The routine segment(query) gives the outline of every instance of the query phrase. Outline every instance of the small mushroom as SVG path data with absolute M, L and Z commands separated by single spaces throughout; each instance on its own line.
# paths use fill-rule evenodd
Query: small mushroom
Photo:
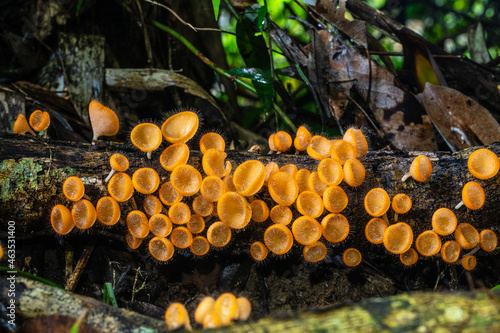
M 160 214 L 155 214 L 150 217 L 148 223 L 149 230 L 156 236 L 159 237 L 168 237 L 170 234 L 172 230 L 172 224 L 170 220 L 166 215 L 159 213 Z
M 348 142 L 344 140 L 336 140 L 331 146 L 329 153 L 334 160 L 336 160 L 343 166 L 348 159 L 355 159 L 356 157 L 356 152 L 353 146 Z
M 486 229 L 480 232 L 480 245 L 483 250 L 487 252 L 491 252 L 497 248 L 498 241 L 495 232 L 489 229 Z
M 464 268 L 465 269 L 469 271 L 474 269 L 476 265 L 476 257 L 472 255 L 467 255 L 463 257 L 460 262 L 461 264 Z
M 379 244 L 383 243 L 384 233 L 388 226 L 386 222 L 383 219 L 379 218 L 373 218 L 366 224 L 365 229 L 365 236 L 368 241 L 373 244 Z
M 229 325 L 232 321 L 238 317 L 238 306 L 236 298 L 233 294 L 229 293 L 224 293 L 218 297 L 214 305 L 215 312 L 221 320 L 223 326 Z
M 169 171 L 173 171 L 177 166 L 185 164 L 188 162 L 190 152 L 188 146 L 183 143 L 176 143 L 178 144 L 173 144 L 169 146 L 164 150 L 160 156 L 160 163 L 165 170 Z
M 60 235 L 65 235 L 69 233 L 73 229 L 75 225 L 73 221 L 72 215 L 69 209 L 62 205 L 57 205 L 52 208 L 51 215 L 51 224 L 56 233 Z
M 395 213 L 394 216 L 394 222 L 398 222 L 398 215 L 407 213 L 411 208 L 412 206 L 412 202 L 409 196 L 405 194 L 402 193 L 395 195 L 392 201 L 392 207 Z
M 441 236 L 445 236 L 450 234 L 454 232 L 457 226 L 457 219 L 455 214 L 450 210 L 446 208 L 440 208 L 434 212 L 432 218 L 432 222 L 433 230 Z
M 210 244 L 206 237 L 202 236 L 197 236 L 195 237 L 194 237 L 192 242 L 190 246 L 190 250 L 193 255 L 200 257 L 205 255 L 209 252 L 210 248 Z
M 126 220 L 127 226 L 129 231 L 134 237 L 144 239 L 149 233 L 149 225 L 148 220 L 146 216 L 143 212 L 136 210 L 132 210 L 127 216 Z
M 294 178 L 290 174 L 283 172 L 278 172 L 270 177 L 268 181 L 268 189 L 271 196 L 274 201 L 280 205 L 287 206 L 291 205 L 296 200 L 298 193 L 298 186 Z
M 157 260 L 164 262 L 170 260 L 175 252 L 175 248 L 171 242 L 171 241 L 163 237 L 153 237 L 149 242 L 148 249 L 151 255 Z M 178 327 L 171 322 L 171 326 L 167 321 L 167 326 L 169 326 L 169 329 L 173 329 L 180 327 L 180 323 Z M 174 310 L 169 308 L 171 313 L 170 312 L 170 316 L 174 317 Z M 180 316 L 179 314 L 176 315 Z M 167 312 L 168 314 L 168 309 Z M 183 319 L 178 319 L 181 320 Z
M 257 241 L 253 243 L 252 244 L 250 248 L 250 252 L 253 259 L 260 262 L 266 259 L 268 254 L 268 250 L 267 247 L 261 242 Z
M 361 131 L 361 130 L 353 128 L 349 128 L 344 134 L 343 139 L 344 140 L 348 142 L 352 145 L 354 149 L 356 154 L 356 158 L 361 158 L 367 153 L 368 149 L 368 144 L 366 139 L 364 135 Z
M 485 199 L 485 194 L 483 189 L 481 185 L 476 182 L 469 182 L 463 187 L 462 194 L 462 201 L 455 206 L 455 209 L 459 209 L 463 205 L 472 210 L 476 210 L 480 208 L 484 205 Z
M 124 202 L 130 199 L 134 192 L 134 188 L 132 184 L 132 180 L 128 174 L 122 172 L 118 172 L 112 177 L 108 183 L 108 191 L 109 195 L 119 202 Z
M 205 228 L 205 221 L 203 217 L 197 214 L 191 214 L 191 216 L 189 220 L 186 225 L 189 230 L 192 232 L 190 233 L 197 234 L 202 232 Z
M 85 189 L 83 183 L 80 178 L 79 178 L 75 176 L 72 176 L 67 178 L 63 184 L 63 192 L 65 196 L 68 200 L 74 201 L 78 201 L 83 197 L 85 193 Z
M 298 210 L 302 215 L 309 216 L 313 218 L 317 218 L 322 214 L 324 210 L 324 206 L 323 199 L 316 193 L 312 191 L 302 191 L 298 196 L 296 201 L 296 205 Z
M 228 161 L 225 162 L 225 158 L 228 157 L 226 153 L 217 149 L 209 149 L 203 154 L 202 161 L 202 166 L 204 171 L 207 176 L 216 176 L 220 178 L 227 176 L 231 171 L 231 163 Z
M 462 249 L 471 249 L 478 245 L 480 241 L 480 237 L 477 229 L 468 223 L 461 223 L 456 227 L 455 234 L 455 239 L 460 245 Z
M 181 249 L 185 249 L 189 247 L 192 243 L 193 239 L 192 234 L 186 227 L 181 226 L 179 227 L 174 227 L 170 235 L 170 240 L 174 246 Z
M 318 221 L 311 217 L 307 216 L 301 216 L 294 221 L 292 225 L 292 232 L 295 239 L 299 244 L 304 245 L 309 245 L 313 244 L 320 239 L 322 234 L 323 230 L 321 226 Z
M 171 143 L 185 143 L 191 139 L 196 133 L 198 129 L 199 123 L 199 119 L 198 115 L 194 112 L 190 111 L 185 111 L 172 115 L 162 124 L 161 131 L 165 140 Z
M 165 315 L 165 320 L 168 330 L 174 330 L 182 328 L 186 330 L 192 330 L 190 323 L 189 315 L 185 307 L 180 303 L 172 303 L 167 309 Z
M 14 133 L 19 134 L 23 134 L 27 132 L 31 134 L 36 136 L 35 132 L 31 129 L 28 123 L 28 122 L 23 114 L 19 114 L 15 122 L 14 123 L 13 129 Z
M 107 226 L 111 226 L 115 224 L 120 220 L 121 214 L 120 207 L 118 203 L 113 197 L 109 196 L 104 196 L 97 201 L 96 208 L 96 216 L 99 221 L 103 224 Z
M 263 222 L 267 220 L 269 216 L 269 209 L 267 205 L 263 200 L 258 199 L 251 201 L 250 205 L 252 209 L 252 219 L 256 222 Z
M 217 204 L 217 213 L 221 221 L 226 225 L 234 229 L 242 229 L 247 225 L 250 220 L 251 216 L 251 206 L 241 194 L 234 192 L 226 192 L 219 200 Z
M 288 225 L 291 221 L 293 217 L 293 213 L 289 207 L 280 205 L 276 205 L 271 209 L 270 213 L 270 217 L 273 222 L 273 223 L 277 224 Z
M 406 266 L 410 266 L 415 264 L 418 260 L 418 254 L 416 250 L 412 248 L 410 248 L 405 252 L 400 254 L 400 261 Z
M 293 244 L 293 237 L 292 233 L 285 225 L 279 224 L 274 224 L 267 228 L 264 234 L 264 242 L 268 249 L 272 252 L 278 255 L 283 255 L 289 251 Z
M 96 220 L 96 212 L 95 208 L 91 202 L 87 200 L 83 199 L 76 202 L 73 205 L 71 213 L 73 218 L 73 221 L 76 227 L 83 230 L 92 227 Z
M 411 176 L 416 180 L 420 182 L 425 182 L 430 178 L 432 171 L 432 165 L 430 160 L 427 156 L 421 155 L 415 158 L 412 163 L 410 167 L 410 171 L 403 176 L 401 180 L 404 182 Z
M 273 140 L 274 140 L 274 145 L 277 151 L 282 152 L 286 152 L 291 147 L 293 142 L 291 136 L 287 133 L 283 131 L 278 131 L 280 132 L 275 133 Z
M 164 208 L 161 201 L 160 200 L 157 196 L 153 195 L 149 195 L 144 199 L 143 204 L 144 211 L 147 215 L 152 216 L 156 214 L 158 214 L 162 212 Z
M 359 250 L 358 250 L 354 248 L 347 248 L 343 253 L 342 258 L 345 265 L 349 267 L 354 267 L 358 266 L 361 262 L 362 260 L 362 256 Z
M 191 217 L 191 213 L 189 207 L 186 203 L 182 202 L 177 202 L 170 207 L 168 211 L 168 215 L 172 223 L 179 225 L 182 225 L 187 223 Z
M 318 241 L 313 244 L 304 246 L 303 252 L 303 256 L 306 261 L 312 263 L 316 263 L 322 260 L 326 257 L 327 251 L 325 244 L 319 241 Z
M 389 208 L 391 203 L 390 199 L 386 191 L 381 188 L 375 188 L 370 190 L 365 197 L 364 204 L 366 210 L 369 215 L 376 217 L 384 216 Z
M 344 177 L 344 172 L 340 163 L 340 162 L 332 158 L 323 158 L 318 165 L 317 170 L 318 175 L 322 182 L 328 185 L 328 186 L 340 184 Z
M 119 119 L 115 112 L 109 108 L 104 106 L 100 102 L 95 101 L 90 102 L 88 111 L 91 124 L 93 132 L 93 140 L 91 141 L 95 141 L 101 136 L 113 136 L 117 134 L 119 130 Z
M 309 178 L 311 173 L 309 170 L 305 169 L 301 169 L 299 170 L 298 170 L 295 176 L 295 179 L 299 188 L 299 192 L 309 190 Z
M 363 182 L 365 178 L 365 169 L 363 165 L 359 160 L 355 159 L 348 159 L 345 163 L 343 168 L 344 174 L 344 181 L 349 185 L 353 187 L 360 186 Z
M 386 228 L 384 233 L 383 242 L 386 249 L 390 252 L 394 254 L 400 254 L 406 252 L 410 248 L 413 241 L 413 232 L 410 226 L 403 222 L 399 222 Z
M 305 151 L 307 148 L 311 140 L 312 136 L 309 130 L 304 126 L 300 126 L 297 130 L 296 135 L 293 142 L 294 146 L 297 151 Z
M 313 136 L 310 141 L 309 145 L 307 147 L 307 152 L 310 157 L 316 160 L 321 160 L 329 155 L 330 153 L 331 144 L 328 139 L 325 138 L 321 136 Z
M 143 194 L 151 194 L 157 190 L 159 185 L 160 179 L 158 173 L 154 169 L 150 168 L 141 168 L 136 170 L 133 174 L 132 179 L 132 184 L 136 191 Z
M 199 215 L 203 217 L 209 216 L 213 211 L 214 206 L 212 202 L 208 200 L 200 194 L 200 195 L 196 196 L 192 203 L 192 207 L 194 212 Z
M 203 135 L 200 140 L 199 145 L 201 153 L 204 154 L 209 149 L 217 149 L 221 151 L 225 151 L 225 141 L 221 135 L 217 133 L 211 132 Z
M 233 182 L 238 193 L 244 196 L 249 196 L 254 194 L 258 192 L 262 187 L 264 183 L 266 174 L 266 169 L 263 163 L 259 161 L 255 160 L 249 160 L 240 164 L 235 170 L 233 176 Z
M 347 206 L 348 202 L 348 198 L 344 190 L 340 187 L 336 185 L 329 186 L 324 192 L 323 197 L 324 206 L 327 210 L 332 213 L 339 213 L 343 211 Z
M 477 178 L 483 180 L 488 179 L 494 177 L 498 173 L 500 166 L 500 162 L 497 156 L 491 151 L 487 149 L 478 149 L 469 156 L 468 163 L 468 168 L 472 175 Z
M 129 161 L 128 160 L 124 155 L 118 153 L 114 154 L 110 157 L 110 165 L 112 169 L 104 181 L 106 184 L 116 172 L 124 172 L 128 169 L 129 165 Z
M 347 218 L 341 214 L 332 213 L 325 216 L 322 220 L 321 224 L 323 237 L 328 241 L 332 243 L 337 243 L 341 242 L 346 239 L 350 231 L 350 227 Z
M 441 250 L 441 256 L 444 261 L 448 263 L 452 263 L 456 262 L 459 258 L 461 250 L 461 248 L 458 242 L 454 240 L 449 240 L 442 245 Z
M 231 228 L 224 223 L 219 221 L 214 223 L 208 228 L 207 233 L 207 239 L 211 245 L 218 248 L 223 247 L 227 245 L 231 239 L 232 231 L 231 233 Z
M 181 201 L 183 199 L 183 195 L 178 192 L 171 183 L 172 182 L 166 182 L 160 187 L 159 192 L 159 197 L 162 203 L 168 206 L 170 206 L 176 203 Z
M 415 246 L 417 250 L 421 255 L 426 256 L 432 256 L 439 252 L 442 244 L 439 235 L 435 231 L 427 230 L 420 234 L 417 238 L 415 242 Z
M 142 151 L 147 153 L 148 159 L 152 159 L 151 158 L 152 151 L 156 150 L 160 145 L 162 141 L 162 134 L 160 130 L 157 125 L 150 123 L 141 123 L 133 128 L 130 135 L 131 141 L 135 147 Z
M 213 297 L 207 296 L 200 302 L 196 309 L 194 316 L 195 322 L 196 322 L 201 325 L 203 322 L 206 316 L 211 312 L 215 311 L 214 307 L 215 303 L 215 299 Z
M 44 132 L 44 137 L 46 137 L 46 129 L 49 127 L 50 123 L 50 117 L 49 113 L 45 111 L 43 112 L 40 110 L 36 110 L 30 115 L 29 122 L 30 126 L 37 132 Z
M 171 184 L 178 192 L 184 196 L 191 196 L 197 193 L 201 186 L 202 181 L 202 177 L 199 171 L 192 166 L 185 164 L 176 167 L 172 172 L 170 176 L 170 180 Z
M 128 246 L 133 250 L 137 249 L 142 243 L 143 239 L 134 237 L 129 231 L 126 236 L 126 241 Z

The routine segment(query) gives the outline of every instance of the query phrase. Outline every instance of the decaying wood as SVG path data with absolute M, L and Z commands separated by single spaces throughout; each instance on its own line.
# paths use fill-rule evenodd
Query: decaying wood
M 444 332 L 493 332 L 500 331 L 500 302 L 499 295 L 492 292 L 428 293 L 405 294 L 383 298 L 365 300 L 360 303 L 333 308 L 320 309 L 313 311 L 269 316 L 255 322 L 244 322 L 214 331 L 229 332 L 360 332 L 386 332 L 419 331 L 432 332 L 438 329 Z M 43 315 L 66 315 L 77 319 L 83 311 L 88 310 L 87 324 L 98 330 L 109 332 L 134 332 L 149 329 L 153 332 L 162 332 L 167 330 L 163 321 L 147 317 L 124 309 L 111 307 L 95 299 L 71 293 L 22 277 L 17 277 L 15 284 L 15 298 L 17 315 L 24 318 L 31 318 Z M 0 279 L 0 301 L 6 306 L 11 299 L 8 295 L 10 282 L 4 274 Z

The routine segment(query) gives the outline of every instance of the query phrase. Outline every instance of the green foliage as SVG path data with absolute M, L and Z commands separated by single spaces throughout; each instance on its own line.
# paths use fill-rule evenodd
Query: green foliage
M 110 305 L 110 304 L 117 308 L 118 308 L 118 306 L 115 295 L 114 296 L 114 291 L 111 283 L 107 282 L 104 284 L 103 293 L 103 302 L 106 304 Z
M 215 20 L 217 21 L 219 17 L 220 4 L 220 0 L 212 0 L 212 3 L 214 11 Z

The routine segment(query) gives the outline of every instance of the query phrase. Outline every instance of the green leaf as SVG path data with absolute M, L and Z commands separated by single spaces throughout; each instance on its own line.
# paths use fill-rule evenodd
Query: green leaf
M 8 267 L 0 266 L 0 271 L 4 271 L 8 273 L 9 274 L 11 274 L 11 272 L 15 272 L 15 273 L 26 277 L 30 279 L 35 280 L 59 289 L 64 289 L 64 288 L 53 282 L 38 276 L 34 275 L 30 273 L 15 269 L 12 269 Z
M 500 285 L 495 285 L 497 286 L 495 286 L 490 290 L 500 290 Z
M 261 68 L 271 70 L 269 54 L 266 43 L 262 35 L 263 34 L 256 35 L 257 31 L 254 27 L 250 15 L 244 15 L 239 18 L 237 22 L 236 29 L 237 43 L 239 51 L 244 60 L 247 67 Z
M 118 308 L 118 307 L 115 295 L 114 296 L 114 291 L 111 283 L 107 282 L 104 284 L 103 295 L 103 302 L 106 304 L 111 304 L 115 307 Z
M 254 86 L 256 90 L 258 96 L 262 103 L 264 108 L 266 111 L 270 110 L 273 102 L 274 91 L 273 82 L 273 78 L 270 70 L 263 69 L 259 68 L 239 68 L 226 71 L 226 73 L 233 75 L 251 79 Z
M 78 0 L 76 8 L 76 15 L 79 16 L 80 12 L 81 9 L 83 4 L 83 0 Z
M 267 14 L 268 12 L 267 7 L 266 5 L 260 7 L 257 13 L 257 24 L 260 31 L 263 32 L 263 28 L 267 25 Z
M 220 7 L 220 0 L 212 0 L 213 7 L 214 11 L 215 20 L 217 21 L 218 19 Z

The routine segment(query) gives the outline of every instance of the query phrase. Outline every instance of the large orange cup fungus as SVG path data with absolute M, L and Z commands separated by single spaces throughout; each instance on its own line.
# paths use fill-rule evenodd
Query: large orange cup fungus
M 165 237 L 169 236 L 172 230 L 172 224 L 170 220 L 166 215 L 162 214 L 155 214 L 150 217 L 148 224 L 149 229 L 155 236 L 160 237 Z
M 72 176 L 67 178 L 63 184 L 63 193 L 68 200 L 74 201 L 78 201 L 83 197 L 85 193 L 85 189 L 83 183 L 80 178 L 79 178 L 75 176 Z
M 365 178 L 365 169 L 362 163 L 355 159 L 348 159 L 345 163 L 343 168 L 344 172 L 344 181 L 349 185 L 353 187 L 360 186 L 363 182 Z
M 43 112 L 40 110 L 36 110 L 30 115 L 29 122 L 30 126 L 37 132 L 41 132 L 46 130 L 50 124 L 50 116 L 48 112 Z
M 442 236 L 449 235 L 455 231 L 457 224 L 457 219 L 455 214 L 450 210 L 446 208 L 440 208 L 434 212 L 432 219 L 432 225 L 435 232 Z
M 225 141 L 222 136 L 217 133 L 211 132 L 203 135 L 200 140 L 199 143 L 200 150 L 202 154 L 206 154 L 204 153 L 209 149 L 217 149 L 221 151 L 225 151 Z
M 218 297 L 214 305 L 215 311 L 221 321 L 222 325 L 229 325 L 232 321 L 238 317 L 238 307 L 236 298 L 233 294 L 229 293 L 224 293 Z
M 271 209 L 270 213 L 270 217 L 273 222 L 273 223 L 277 224 L 288 225 L 291 221 L 293 217 L 293 214 L 291 210 L 288 206 L 276 205 Z
M 471 154 L 468 160 L 468 168 L 472 175 L 477 178 L 483 180 L 488 179 L 494 177 L 498 173 L 500 166 L 500 162 L 498 158 L 494 153 L 487 149 L 479 149 Z
M 461 250 L 459 243 L 453 240 L 451 240 L 444 243 L 441 248 L 441 256 L 444 261 L 448 263 L 452 263 L 456 262 L 459 258 Z
M 432 171 L 432 165 L 430 160 L 427 156 L 419 155 L 412 162 L 410 167 L 410 171 L 403 176 L 402 181 L 406 181 L 410 176 L 416 180 L 420 182 L 425 182 L 430 178 Z
M 439 236 L 435 231 L 428 230 L 421 233 L 417 238 L 415 244 L 417 251 L 424 256 L 432 256 L 439 252 L 442 244 Z
M 232 233 L 231 228 L 222 222 L 219 221 L 214 223 L 208 228 L 207 233 L 207 238 L 210 244 L 215 247 L 222 247 L 227 245 L 231 239 Z
M 274 146 L 276 150 L 282 152 L 286 152 L 291 146 L 293 142 L 291 136 L 287 133 L 283 131 L 276 132 L 273 138 L 274 142 Z
M 457 209 L 463 205 L 472 210 L 476 210 L 482 207 L 485 201 L 485 194 L 483 189 L 481 185 L 475 182 L 469 182 L 463 187 L 462 194 L 462 201 L 454 207 Z
M 168 215 L 172 223 L 179 225 L 182 225 L 187 223 L 191 217 L 191 212 L 188 205 L 183 202 L 179 202 L 174 204 L 170 207 L 168 211 Z
M 356 157 L 356 153 L 354 147 L 348 142 L 344 140 L 336 140 L 331 146 L 329 153 L 333 159 L 338 161 L 341 165 L 344 165 L 347 160 L 350 159 L 355 159 Z
M 112 177 L 108 183 L 108 192 L 110 196 L 119 202 L 124 202 L 130 199 L 134 192 L 134 188 L 132 184 L 132 180 L 129 175 L 125 173 L 119 172 Z
M 332 213 L 339 213 L 344 210 L 347 206 L 348 202 L 348 198 L 345 192 L 341 187 L 334 185 L 330 186 L 324 191 L 323 198 L 324 205 L 327 210 Z
M 65 235 L 69 233 L 73 229 L 74 225 L 72 215 L 69 209 L 62 205 L 57 205 L 52 208 L 51 215 L 51 224 L 53 228 L 57 233 L 61 235 Z
M 89 117 L 93 132 L 93 141 L 95 141 L 101 136 L 113 136 L 117 134 L 119 130 L 119 121 L 118 117 L 114 111 L 109 108 L 104 106 L 100 103 L 96 101 L 92 101 L 89 105 Z
M 163 211 L 164 208 L 159 198 L 154 195 L 149 195 L 144 199 L 143 204 L 144 211 L 147 215 L 151 216 L 159 213 Z
M 274 253 L 278 255 L 283 255 L 289 251 L 293 244 L 293 236 L 291 231 L 285 226 L 281 224 L 274 224 L 267 228 L 264 234 L 264 242 L 268 249 Z
M 328 139 L 325 138 L 321 136 L 313 136 L 310 141 L 309 145 L 307 147 L 307 152 L 310 157 L 316 160 L 320 160 L 328 156 L 330 153 L 331 144 Z
M 253 259 L 257 261 L 262 261 L 266 259 L 268 254 L 268 250 L 266 246 L 261 242 L 258 241 L 253 243 L 252 244 L 250 248 L 250 253 Z
M 217 204 L 217 213 L 221 221 L 228 226 L 234 229 L 241 229 L 245 227 L 250 221 L 252 212 L 250 204 L 247 201 L 241 194 L 234 192 L 226 192 L 219 200 Z
M 208 176 L 203 179 L 200 189 L 202 195 L 208 200 L 212 202 L 218 201 L 225 191 L 226 186 L 224 182 L 220 178 L 216 176 Z
M 365 236 L 368 241 L 373 244 L 381 244 L 383 241 L 384 233 L 388 226 L 386 222 L 383 219 L 379 218 L 373 218 L 366 224 L 365 229 Z
M 400 261 L 406 266 L 410 266 L 414 264 L 418 261 L 418 254 L 416 250 L 412 248 L 410 248 L 405 252 L 400 254 Z
M 207 176 L 216 176 L 220 178 L 227 176 L 231 170 L 231 164 L 229 161 L 225 162 L 225 158 L 228 157 L 226 153 L 217 149 L 209 149 L 203 154 L 202 161 L 202 166 L 204 171 Z
M 190 165 L 185 164 L 176 167 L 172 172 L 170 176 L 170 180 L 171 184 L 178 192 L 184 196 L 191 196 L 197 193 L 201 186 L 202 181 L 202 177 L 200 173 L 197 169 Z
M 165 170 L 169 171 L 173 171 L 177 166 L 185 164 L 188 162 L 190 152 L 188 146 L 183 143 L 176 143 L 178 144 L 173 144 L 169 146 L 164 150 L 160 156 L 160 163 Z
M 327 253 L 327 249 L 324 243 L 318 241 L 310 245 L 306 245 L 303 250 L 303 256 L 306 261 L 311 263 L 315 263 L 320 261 L 324 259 L 325 258 Z
M 302 245 L 310 245 L 318 241 L 322 234 L 323 230 L 320 224 L 314 218 L 307 216 L 301 216 L 294 221 L 292 225 L 292 232 L 296 241 Z
M 471 249 L 475 247 L 480 241 L 480 237 L 477 229 L 468 223 L 461 223 L 456 227 L 455 234 L 455 239 L 460 245 L 462 249 Z
M 172 303 L 167 309 L 165 315 L 165 320 L 168 330 L 173 330 L 183 328 L 186 330 L 191 330 L 190 320 L 189 315 L 186 309 L 182 304 L 178 303 Z
M 93 226 L 96 220 L 96 212 L 95 208 L 91 202 L 87 200 L 83 199 L 76 202 L 73 205 L 71 213 L 73 218 L 73 221 L 76 227 L 83 230 L 89 228 Z
M 175 251 L 174 245 L 171 242 L 171 241 L 163 237 L 153 237 L 150 241 L 148 247 L 150 254 L 156 259 L 160 261 L 167 261 L 172 258 Z
M 350 227 L 347 219 L 341 214 L 337 214 L 333 213 L 325 216 L 321 223 L 323 237 L 328 241 L 332 243 L 337 243 L 341 242 L 346 239 L 350 231 Z
M 323 213 L 324 209 L 324 204 L 322 199 L 317 193 L 310 191 L 304 191 L 299 194 L 296 201 L 296 205 L 299 212 L 303 215 L 309 216 L 313 218 L 317 218 Z
M 195 112 L 189 111 L 184 111 L 171 116 L 162 124 L 161 131 L 165 140 L 171 143 L 185 143 L 191 139 L 195 134 L 198 128 L 199 124 L 199 120 L 198 116 Z
M 380 188 L 375 188 L 370 190 L 365 197 L 364 204 L 366 210 L 368 214 L 374 217 L 379 217 L 385 214 L 389 208 L 391 203 L 390 199 L 386 191 Z
M 331 158 L 322 159 L 317 168 L 318 175 L 322 182 L 329 186 L 333 185 L 337 185 L 343 180 L 344 176 L 344 172 L 341 165 L 339 161 Z
M 192 242 L 190 246 L 190 252 L 196 256 L 203 256 L 209 252 L 210 248 L 210 244 L 207 238 L 203 236 L 198 236 L 194 237 Z
M 354 248 L 347 248 L 343 253 L 342 258 L 345 265 L 349 267 L 353 267 L 357 266 L 361 263 L 362 259 L 362 255 L 361 255 L 360 251 Z
M 205 221 L 202 216 L 201 216 L 197 214 L 192 214 L 186 226 L 193 234 L 197 234 L 202 232 L 205 228 Z
M 298 193 L 298 186 L 294 178 L 290 174 L 283 172 L 278 172 L 269 178 L 268 182 L 268 186 L 269 192 L 273 200 L 280 205 L 287 206 L 291 205 L 296 200 Z
M 384 233 L 383 242 L 386 249 L 390 252 L 394 254 L 400 254 L 406 252 L 410 248 L 413 241 L 413 232 L 410 226 L 403 222 L 399 222 L 386 228 Z
M 29 126 L 28 122 L 23 114 L 19 114 L 15 122 L 14 123 L 13 129 L 14 133 L 19 134 L 23 134 L 27 132 L 28 132 L 33 135 L 36 135 L 34 131 Z
M 305 151 L 307 148 L 311 140 L 312 136 L 310 132 L 306 127 L 302 126 L 301 126 L 297 129 L 296 136 L 294 139 L 294 146 L 297 151 Z
M 106 184 L 111 178 L 114 174 L 116 172 L 123 172 L 127 170 L 129 166 L 129 161 L 124 155 L 116 153 L 110 157 L 110 165 L 112 169 L 108 175 L 105 179 Z
M 356 154 L 356 158 L 361 158 L 367 153 L 368 149 L 368 144 L 366 139 L 362 132 L 359 129 L 351 128 L 344 133 L 343 140 L 344 140 L 350 143 L 353 147 Z
M 181 201 L 183 197 L 183 195 L 179 193 L 179 191 L 172 186 L 171 182 L 166 182 L 160 187 L 159 192 L 159 197 L 162 203 L 168 206 L 170 206 Z
M 148 220 L 146 216 L 143 212 L 136 210 L 130 212 L 127 216 L 126 221 L 129 232 L 136 238 L 145 238 L 149 233 L 149 224 Z
M 233 182 L 238 193 L 244 196 L 249 196 L 254 194 L 258 192 L 262 187 L 264 183 L 266 174 L 266 169 L 262 162 L 255 160 L 248 160 L 239 165 L 235 170 L 233 176 Z
M 98 200 L 96 207 L 96 216 L 99 221 L 103 224 L 107 226 L 111 226 L 117 223 L 120 219 L 121 213 L 120 207 L 117 201 L 113 198 L 109 196 L 104 196 Z
M 326 189 L 327 189 L 328 185 L 322 181 L 320 177 L 318 172 L 315 171 L 310 173 L 308 181 L 308 186 L 309 190 L 313 191 L 320 195 L 321 196 L 323 196 Z
M 141 168 L 136 170 L 133 174 L 132 179 L 132 184 L 135 190 L 143 194 L 150 194 L 156 191 L 159 185 L 160 180 L 158 173 L 154 169 L 150 168 Z
M 130 134 L 131 141 L 135 147 L 142 151 L 147 153 L 148 159 L 151 159 L 151 153 L 159 147 L 162 141 L 162 135 L 160 130 L 157 125 L 150 123 L 141 123 L 133 128 Z
M 496 235 L 492 230 L 486 229 L 480 232 L 480 245 L 483 250 L 487 252 L 491 252 L 497 248 L 498 241 Z
M 173 229 L 170 235 L 170 240 L 175 247 L 182 249 L 189 248 L 193 241 L 192 233 L 191 233 L 188 228 L 182 226 L 180 227 L 173 228 Z

